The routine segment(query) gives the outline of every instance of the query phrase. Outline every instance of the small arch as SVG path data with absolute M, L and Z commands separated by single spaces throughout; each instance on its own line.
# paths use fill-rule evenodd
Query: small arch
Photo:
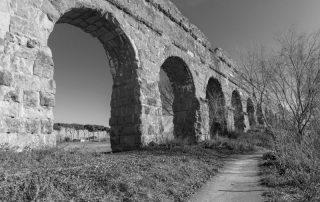
M 263 113 L 261 104 L 257 104 L 257 113 L 256 111 L 258 123 L 260 125 L 264 125 L 265 122 L 264 121 Z
M 267 124 L 271 124 L 272 126 L 274 119 L 274 114 L 270 109 L 266 107 L 265 110 L 265 117 Z
M 210 133 L 211 137 L 220 134 L 226 129 L 227 125 L 225 110 L 225 99 L 220 82 L 216 79 L 214 78 L 210 78 L 207 85 L 206 92 L 206 98 L 208 102 L 209 112 L 209 121 Z
M 198 105 L 196 101 L 195 94 L 195 87 L 193 81 L 192 75 L 187 65 L 181 58 L 172 56 L 166 59 L 162 66 L 160 70 L 158 88 L 159 86 L 160 95 L 162 106 L 162 117 L 172 117 L 172 124 L 174 136 L 177 139 L 182 139 L 189 142 L 195 142 L 196 140 L 195 132 L 196 112 Z
M 232 97 L 231 102 L 232 106 L 234 109 L 234 122 L 235 130 L 240 132 L 244 131 L 245 126 L 244 119 L 243 109 L 241 99 L 241 97 L 238 91 L 236 90 L 235 89 L 232 93 Z
M 247 111 L 249 122 L 251 128 L 255 126 L 256 125 L 255 114 L 255 110 L 253 102 L 250 97 L 249 99 L 248 97 L 247 102 Z

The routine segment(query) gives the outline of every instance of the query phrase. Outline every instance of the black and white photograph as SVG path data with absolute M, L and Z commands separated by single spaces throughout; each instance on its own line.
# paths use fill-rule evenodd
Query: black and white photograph
M 97 202 L 312 202 L 320 201 L 320 0 L 0 0 L 0 202 L 40 202 L 44 201 Z

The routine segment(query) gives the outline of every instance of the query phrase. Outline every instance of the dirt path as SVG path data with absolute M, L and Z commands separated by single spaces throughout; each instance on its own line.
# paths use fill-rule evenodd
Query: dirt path
M 190 201 L 193 202 L 215 202 L 213 201 L 222 202 L 257 202 L 264 201 L 262 195 L 264 188 L 259 185 L 258 166 L 258 161 L 261 157 L 262 153 L 251 155 L 242 155 L 236 156 L 227 161 L 225 166 L 217 176 L 216 176 L 208 183 L 197 193 L 191 197 Z

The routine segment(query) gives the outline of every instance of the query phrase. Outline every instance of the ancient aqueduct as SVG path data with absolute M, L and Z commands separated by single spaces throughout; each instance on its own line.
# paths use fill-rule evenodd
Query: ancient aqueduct
M 133 149 L 151 142 L 161 142 L 169 139 L 176 138 L 195 142 L 210 138 L 210 131 L 217 122 L 231 130 L 248 130 L 256 121 L 256 105 L 253 101 L 250 88 L 237 79 L 234 65 L 220 49 L 212 47 L 202 32 L 188 21 L 169 0 L 7 0 L 0 0 L 0 144 L 22 147 L 28 146 L 33 147 L 54 146 L 56 141 L 53 132 L 53 108 L 55 104 L 56 83 L 53 79 L 54 67 L 51 50 L 47 45 L 48 38 L 56 23 L 67 23 L 78 27 L 95 37 L 103 44 L 111 69 L 114 81 L 111 105 L 111 114 L 110 125 L 112 129 L 111 140 L 113 150 L 120 150 Z M 161 69 L 166 73 L 173 84 L 174 98 L 173 108 L 174 118 L 170 119 L 164 114 L 159 89 L 159 73 Z M 218 117 L 209 117 L 210 107 L 207 97 L 208 93 L 222 97 L 219 102 L 223 106 L 223 110 Z M 240 120 L 244 123 L 240 126 L 234 123 Z M 175 132 L 169 134 L 170 129 Z

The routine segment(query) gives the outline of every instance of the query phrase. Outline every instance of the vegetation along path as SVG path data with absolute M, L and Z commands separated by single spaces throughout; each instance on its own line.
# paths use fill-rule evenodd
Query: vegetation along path
M 264 187 L 260 186 L 258 172 L 259 171 L 258 166 L 259 159 L 263 158 L 262 157 L 262 153 L 255 153 L 257 154 L 245 155 L 240 155 L 234 156 L 227 161 L 224 168 L 221 170 L 220 174 L 217 175 L 209 182 L 197 193 L 190 198 L 190 201 L 204 202 L 208 201 L 231 202 L 255 202 L 264 201 L 262 195 L 264 191 Z

